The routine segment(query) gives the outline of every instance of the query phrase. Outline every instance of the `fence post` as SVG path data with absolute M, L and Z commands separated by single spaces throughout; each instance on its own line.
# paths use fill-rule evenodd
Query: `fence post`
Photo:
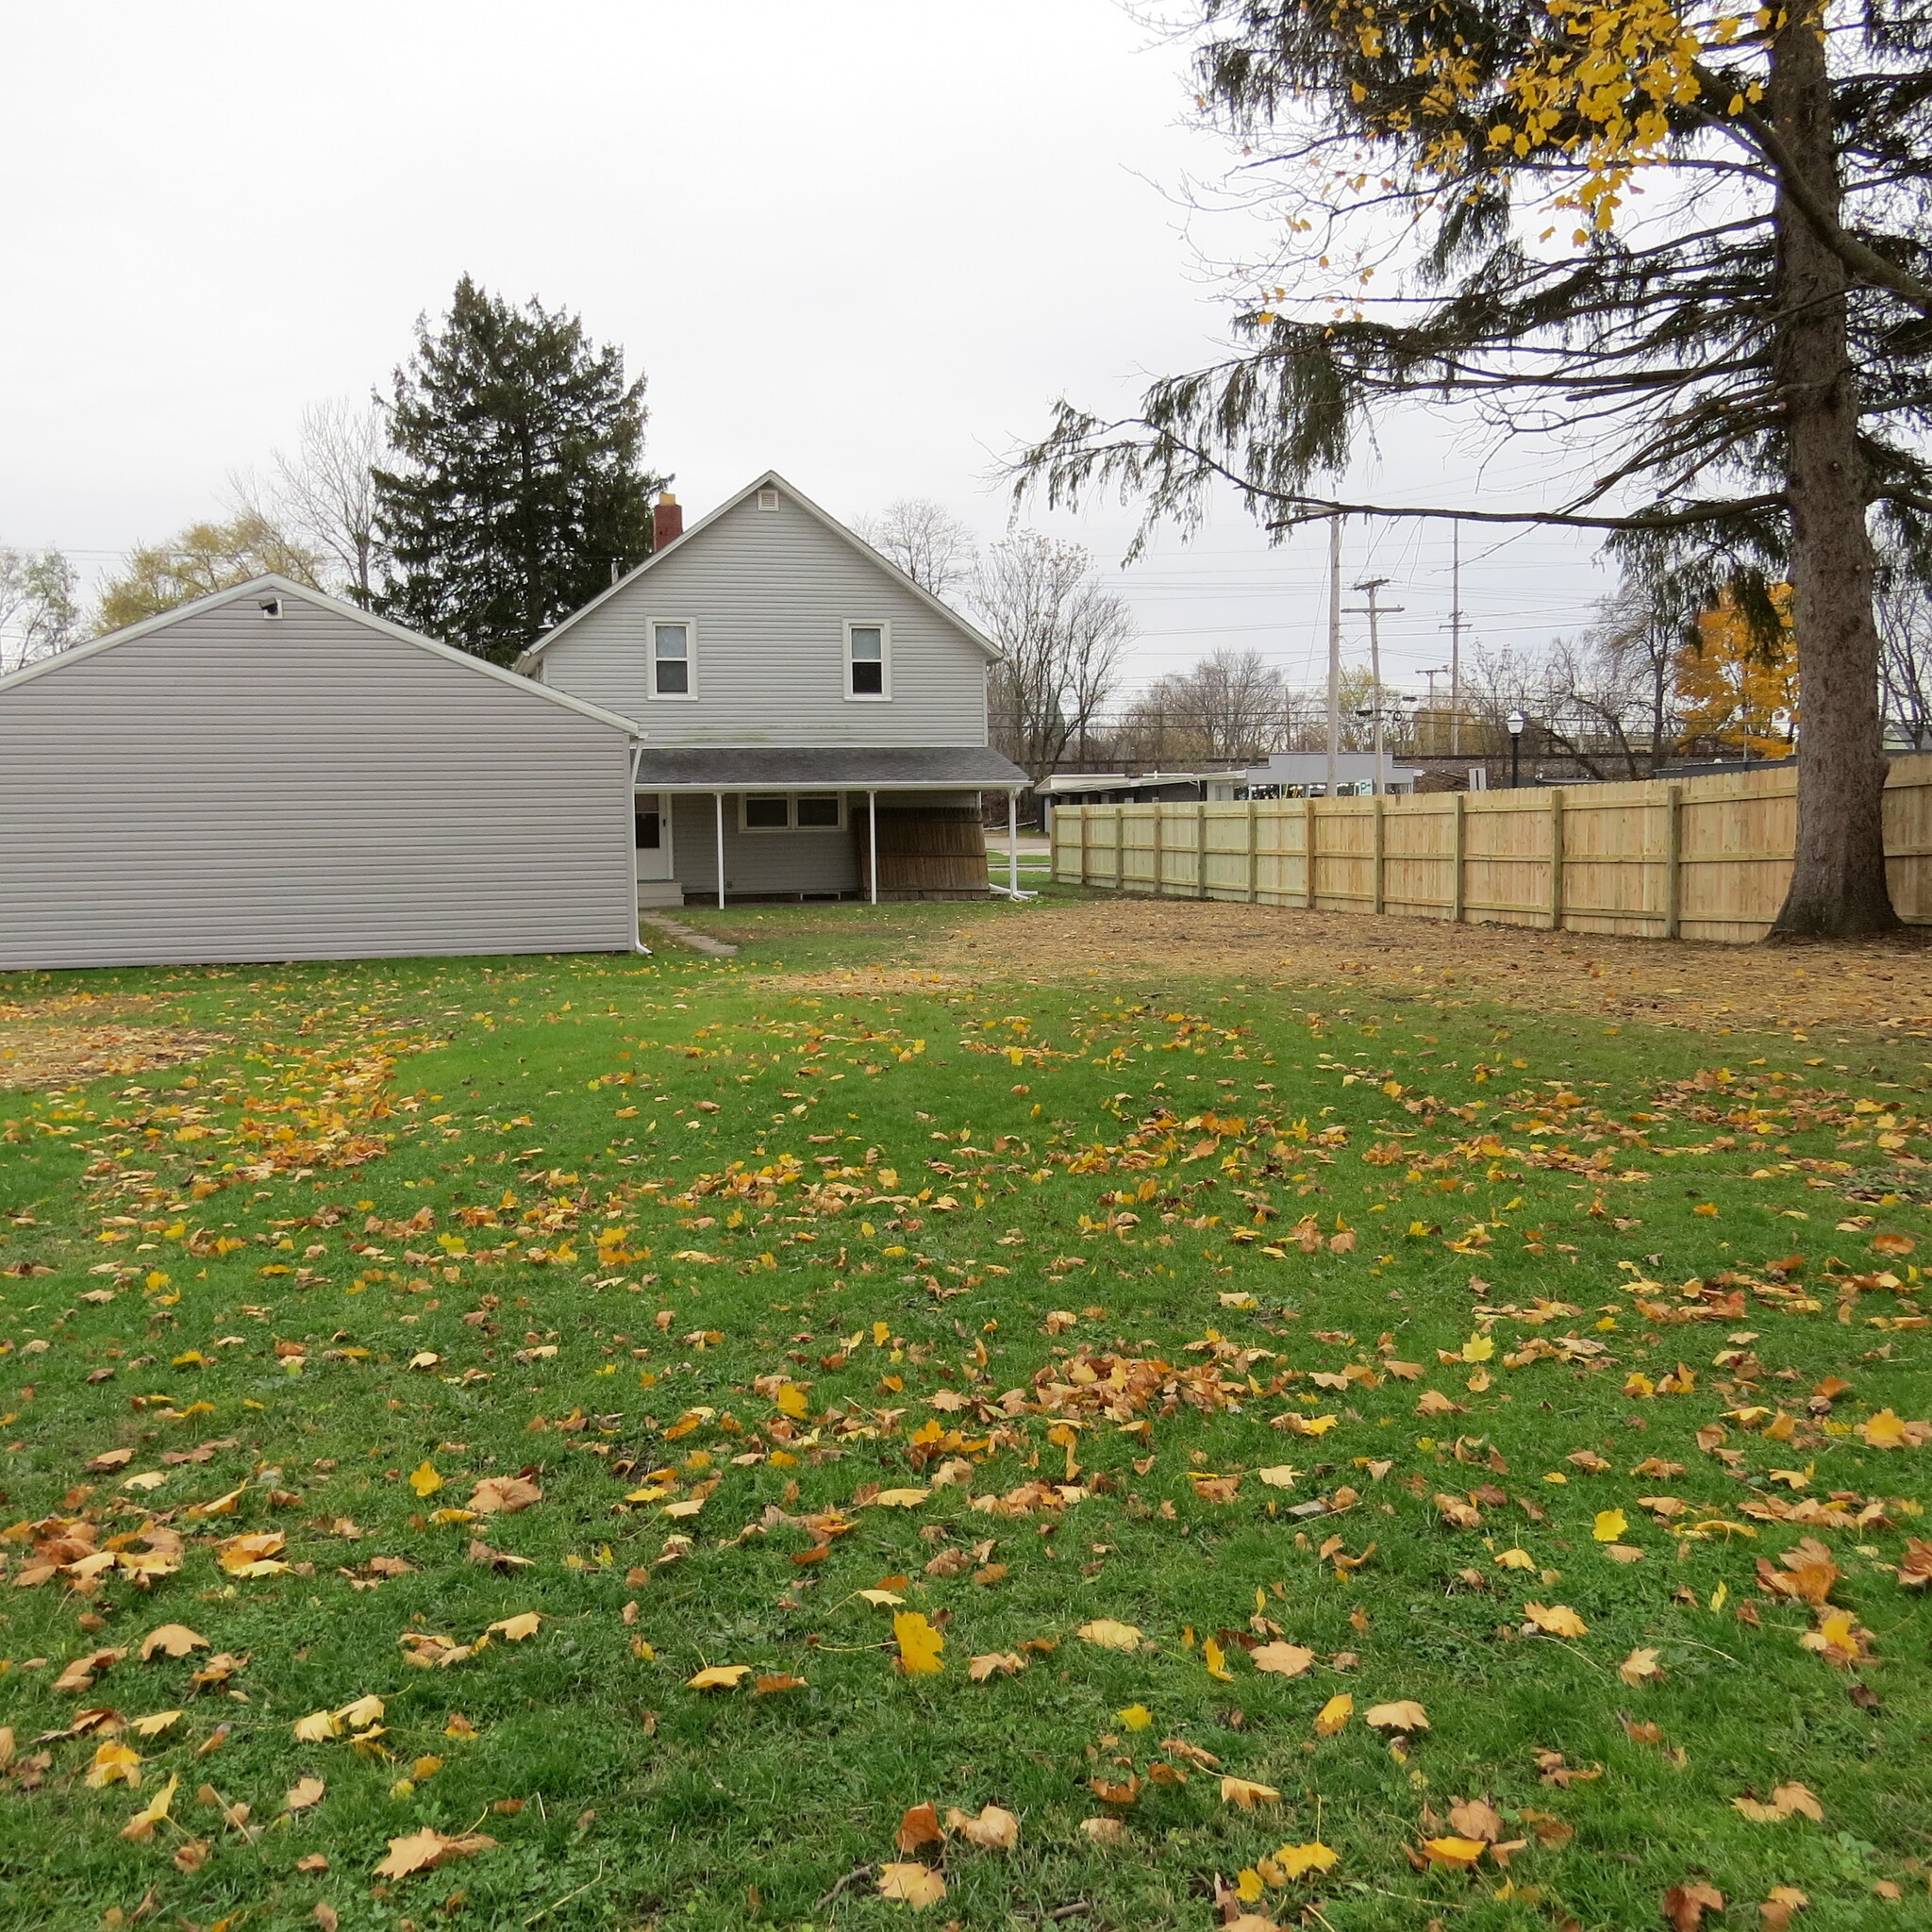
M 1208 816 L 1206 800 L 1198 803 L 1196 818 L 1196 897 L 1205 900 L 1208 895 Z
M 1374 914 L 1382 915 L 1385 909 L 1385 797 L 1378 792 L 1373 799 L 1372 826 L 1373 832 L 1372 889 L 1373 896 L 1372 903 Z
M 1466 846 L 1466 795 L 1461 792 L 1453 793 L 1452 858 L 1453 873 L 1451 888 L 1450 921 L 1456 924 L 1462 923 L 1464 915 L 1464 879 Z
M 1164 891 L 1163 873 L 1163 812 L 1159 803 L 1156 800 L 1151 807 L 1153 817 L 1153 853 L 1152 863 L 1153 876 L 1152 889 L 1154 896 L 1162 896 Z
M 1313 809 L 1313 797 L 1305 795 L 1303 806 L 1305 875 L 1304 891 L 1305 909 L 1315 909 L 1317 902 L 1317 831 L 1318 818 Z
M 1564 838 L 1563 793 L 1561 788 L 1554 788 L 1550 794 L 1550 845 L 1549 918 L 1552 930 L 1561 930 L 1564 917 Z
M 1079 883 L 1083 890 L 1089 886 L 1090 861 L 1090 817 L 1088 808 L 1081 807 L 1079 821 Z
M 1681 786 L 1669 782 L 1664 791 L 1665 828 L 1664 852 L 1664 937 L 1672 941 L 1680 937 L 1681 910 Z
M 1246 845 L 1247 849 L 1247 903 L 1258 904 L 1258 816 L 1256 800 L 1249 798 L 1248 803 Z

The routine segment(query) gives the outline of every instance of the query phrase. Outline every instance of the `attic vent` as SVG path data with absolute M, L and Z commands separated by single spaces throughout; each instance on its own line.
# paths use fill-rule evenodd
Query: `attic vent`
M 258 608 L 265 619 L 275 620 L 282 617 L 282 600 L 277 596 L 269 596 L 258 600 Z
M 761 510 L 775 510 L 779 504 L 779 493 L 777 490 L 768 488 L 758 490 L 757 493 L 757 508 Z

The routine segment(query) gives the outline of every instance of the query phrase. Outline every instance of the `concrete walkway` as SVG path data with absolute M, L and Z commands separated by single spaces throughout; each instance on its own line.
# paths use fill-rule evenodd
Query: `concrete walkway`
M 641 924 L 699 953 L 719 958 L 735 957 L 739 950 L 737 946 L 716 940 L 667 916 L 645 911 L 640 915 Z

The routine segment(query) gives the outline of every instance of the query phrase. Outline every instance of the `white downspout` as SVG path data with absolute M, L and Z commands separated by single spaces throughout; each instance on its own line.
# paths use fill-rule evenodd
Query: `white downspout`
M 1019 895 L 1018 874 L 1019 865 L 1017 840 L 1017 791 L 1009 787 L 1008 821 L 1008 891 L 1016 900 Z
M 723 805 L 724 792 L 714 792 L 715 821 L 716 866 L 717 870 L 716 903 L 719 909 L 724 909 L 725 904 L 724 845 L 724 827 Z
M 875 907 L 878 902 L 876 815 L 876 791 L 868 791 L 869 887 L 869 901 Z

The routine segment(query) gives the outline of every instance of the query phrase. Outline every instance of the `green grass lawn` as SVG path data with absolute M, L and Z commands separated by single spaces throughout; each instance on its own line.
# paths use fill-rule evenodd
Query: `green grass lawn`
M 0 1925 L 249 1927 L 1621 1927 L 1704 1925 L 1924 1926 L 1932 1704 L 1921 1508 L 1932 1398 L 1915 1260 L 1931 1230 L 1925 1069 L 1907 1050 L 1669 1034 L 1392 997 L 1171 976 L 873 991 L 830 971 L 905 958 L 964 917 L 1025 919 L 1024 907 L 694 912 L 749 943 L 741 957 L 439 961 L 17 977 L 0 996 L 137 995 L 231 1043 L 212 1059 L 55 1092 L 0 1094 Z M 1008 1849 L 944 1824 L 992 1805 L 1018 1817 Z

